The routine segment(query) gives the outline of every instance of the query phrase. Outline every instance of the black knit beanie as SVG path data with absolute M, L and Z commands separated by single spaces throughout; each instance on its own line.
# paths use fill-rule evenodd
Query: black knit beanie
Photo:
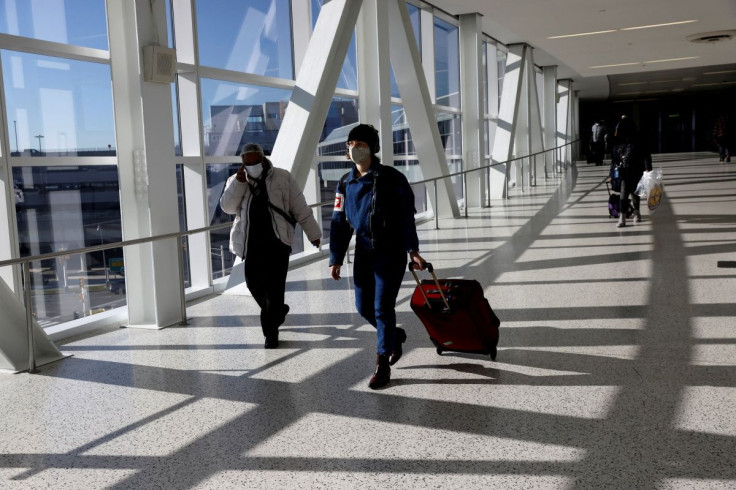
M 348 136 L 348 141 L 361 141 L 368 144 L 373 154 L 377 153 L 380 149 L 378 132 L 372 125 L 366 124 L 359 124 L 351 130 Z

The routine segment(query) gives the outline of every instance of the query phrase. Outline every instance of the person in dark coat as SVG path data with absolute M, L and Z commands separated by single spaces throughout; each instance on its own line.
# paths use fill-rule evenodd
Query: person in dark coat
M 616 127 L 614 134 L 614 145 L 612 149 L 612 159 L 610 174 L 613 179 L 616 172 L 621 180 L 620 199 L 620 214 L 617 227 L 626 227 L 626 212 L 629 208 L 629 196 L 631 196 L 632 215 L 634 223 L 641 222 L 640 205 L 640 197 L 634 192 L 643 174 L 652 170 L 652 164 L 651 155 L 646 147 L 641 141 L 635 124 L 630 118 L 623 116 Z
M 420 255 L 414 215 L 414 194 L 405 176 L 392 166 L 383 165 L 375 154 L 380 150 L 378 131 L 371 125 L 359 124 L 350 131 L 347 142 L 349 159 L 354 163 L 353 169 L 343 176 L 338 184 L 331 222 L 329 272 L 333 279 L 340 280 L 341 269 L 352 235 L 356 235 L 353 275 L 357 311 L 377 330 L 377 358 L 375 371 L 369 382 L 369 388 L 375 389 L 386 385 L 390 379 L 390 366 L 396 363 L 402 355 L 402 343 L 406 341 L 406 332 L 396 326 L 396 299 L 407 267 L 407 254 L 421 271 L 426 263 Z

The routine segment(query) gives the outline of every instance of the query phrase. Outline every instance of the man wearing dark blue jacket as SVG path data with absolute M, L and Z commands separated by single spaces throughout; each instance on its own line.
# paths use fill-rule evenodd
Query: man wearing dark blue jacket
M 350 131 L 348 138 L 348 157 L 356 165 L 339 181 L 331 222 L 330 245 L 330 272 L 334 280 L 340 279 L 340 270 L 352 236 L 355 231 L 354 284 L 357 310 L 377 331 L 377 359 L 375 371 L 369 382 L 369 387 L 375 389 L 386 385 L 390 379 L 390 366 L 396 363 L 402 355 L 402 344 L 406 339 L 406 331 L 396 327 L 395 303 L 407 265 L 407 253 L 420 270 L 425 269 L 425 260 L 420 256 L 414 216 L 414 194 L 405 176 L 393 167 L 383 165 L 375 154 L 380 150 L 378 133 L 372 125 L 360 124 Z

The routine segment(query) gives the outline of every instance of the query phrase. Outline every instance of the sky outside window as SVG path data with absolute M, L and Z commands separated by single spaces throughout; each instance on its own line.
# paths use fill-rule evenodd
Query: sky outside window
M 108 44 L 105 0 L 0 0 L 0 33 L 26 37 L 42 40 L 106 50 L 108 50 Z
M 0 54 L 2 61 L 10 148 L 12 152 L 30 153 L 36 152 L 67 154 L 82 151 L 115 150 L 115 137 L 110 69 L 108 65 L 2 50 Z
M 294 79 L 293 70 L 290 5 L 289 0 L 196 0 L 196 8 L 200 63 L 207 66 L 241 72 L 287 79 Z

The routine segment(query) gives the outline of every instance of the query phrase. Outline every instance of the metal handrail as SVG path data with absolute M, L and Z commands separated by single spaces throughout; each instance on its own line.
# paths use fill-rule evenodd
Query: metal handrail
M 563 145 L 551 148 L 527 155 L 517 157 L 501 162 L 497 162 L 471 169 L 458 171 L 458 172 L 418 181 L 410 182 L 410 185 L 415 185 L 424 184 L 430 182 L 435 182 L 441 179 L 451 178 L 457 176 L 506 164 L 515 162 L 515 161 L 533 157 L 557 150 L 581 141 L 579 138 Z M 326 205 L 333 204 L 334 200 L 330 200 L 308 205 L 311 207 L 320 207 Z M 1 261 L 0 266 L 2 266 Z
M 151 237 L 147 237 L 81 248 L 0 261 L 0 267 L 22 264 L 23 270 L 23 285 L 26 310 L 26 318 L 28 338 L 29 360 L 29 373 L 37 372 L 36 367 L 33 339 L 33 326 L 31 292 L 30 275 L 30 262 L 44 260 L 64 256 L 79 254 L 148 243 L 166 239 L 177 238 L 177 253 L 179 264 L 179 273 L 181 312 L 181 325 L 187 325 L 184 281 L 183 274 L 183 250 L 181 237 L 231 227 L 233 222 L 227 222 L 195 229 L 164 234 Z M 437 188 L 436 181 L 513 162 L 519 160 L 533 157 L 551 151 L 555 151 L 579 141 L 579 139 L 562 145 L 532 154 L 514 158 L 506 161 L 493 163 L 475 168 L 410 183 L 410 185 L 414 185 L 432 182 L 434 186 L 435 203 L 437 203 Z M 312 208 L 319 207 L 332 204 L 331 200 L 308 205 Z M 436 221 L 439 213 L 434 212 Z M 508 179 L 508 168 L 506 177 Z

